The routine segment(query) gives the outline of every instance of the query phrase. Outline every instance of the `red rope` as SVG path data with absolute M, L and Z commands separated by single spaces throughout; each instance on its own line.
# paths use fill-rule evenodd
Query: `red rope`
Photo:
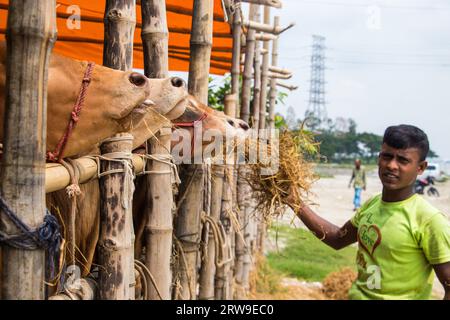
M 198 119 L 191 122 L 174 122 L 173 124 L 174 126 L 183 127 L 195 127 L 197 124 L 198 123 L 204 120 L 208 115 L 207 113 L 203 113 L 201 117 Z
M 88 62 L 87 68 L 84 75 L 82 82 L 81 88 L 72 112 L 71 113 L 71 117 L 65 132 L 59 141 L 54 152 L 47 151 L 47 160 L 53 162 L 62 160 L 65 147 L 72 131 L 79 120 L 79 115 L 85 99 L 87 92 L 88 87 L 91 81 L 91 77 L 95 64 L 94 62 Z

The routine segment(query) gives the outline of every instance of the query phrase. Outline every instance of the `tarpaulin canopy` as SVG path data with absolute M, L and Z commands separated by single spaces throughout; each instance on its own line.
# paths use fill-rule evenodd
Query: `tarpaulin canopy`
M 100 64 L 102 63 L 104 27 L 103 23 L 105 6 L 105 0 L 57 0 L 57 17 L 58 39 L 54 48 L 55 52 L 80 60 L 89 60 Z M 189 71 L 189 46 L 192 16 L 193 0 L 166 0 L 168 26 L 169 30 L 169 71 Z M 225 20 L 224 13 L 221 0 L 214 0 L 213 46 L 212 51 L 210 73 L 220 75 L 229 72 L 231 68 L 232 48 L 232 38 L 230 26 Z M 137 1 L 136 10 L 136 26 L 134 38 L 134 45 L 133 68 L 143 68 L 143 54 L 141 38 L 141 12 L 140 1 Z M 7 23 L 8 0 L 0 0 L 0 40 L 4 40 Z M 74 6 L 78 6 L 80 17 L 79 28 L 75 27 L 70 18 L 77 13 Z

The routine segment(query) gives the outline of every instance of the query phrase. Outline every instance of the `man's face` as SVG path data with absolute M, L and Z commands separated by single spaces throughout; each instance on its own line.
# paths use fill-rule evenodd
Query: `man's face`
M 359 169 L 361 165 L 361 162 L 358 158 L 354 163 L 356 168 Z
M 415 181 L 418 175 L 422 174 L 427 165 L 427 161 L 420 161 L 420 154 L 419 149 L 415 148 L 399 149 L 394 148 L 386 144 L 383 144 L 378 159 L 378 174 L 384 188 L 388 190 L 398 190 L 412 185 Z

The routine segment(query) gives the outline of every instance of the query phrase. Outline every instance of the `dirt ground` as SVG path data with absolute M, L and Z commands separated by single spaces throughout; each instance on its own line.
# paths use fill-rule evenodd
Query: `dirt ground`
M 350 177 L 350 170 L 348 173 L 340 171 L 332 178 L 323 178 L 316 182 L 312 190 L 313 196 L 310 198 L 317 204 L 312 207 L 321 216 L 337 225 L 341 226 L 353 216 L 353 189 L 347 187 Z M 444 212 L 450 217 L 450 181 L 443 183 L 437 183 L 436 187 L 439 191 L 441 196 L 437 198 L 431 198 L 425 195 L 424 197 L 436 207 Z M 381 192 L 381 184 L 376 172 L 367 172 L 367 190 L 362 193 L 362 202 L 373 196 Z M 284 215 L 283 221 L 292 223 L 297 227 L 305 228 L 300 220 L 294 217 L 292 213 Z M 441 299 L 444 293 L 442 286 L 436 278 L 433 290 L 433 296 Z

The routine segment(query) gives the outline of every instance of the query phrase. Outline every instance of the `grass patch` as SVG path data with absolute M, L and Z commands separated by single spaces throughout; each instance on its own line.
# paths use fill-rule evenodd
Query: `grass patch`
M 284 248 L 278 252 L 271 252 L 268 256 L 268 262 L 270 267 L 282 273 L 295 277 L 309 281 L 321 281 L 331 272 L 340 270 L 344 267 L 349 267 L 356 271 L 356 265 L 355 261 L 356 253 L 356 248 L 351 246 L 337 251 L 324 244 L 309 231 L 302 229 L 297 229 L 287 226 L 277 226 L 270 229 L 269 234 L 274 240 L 276 236 L 276 232 L 278 232 L 278 238 L 285 242 Z

